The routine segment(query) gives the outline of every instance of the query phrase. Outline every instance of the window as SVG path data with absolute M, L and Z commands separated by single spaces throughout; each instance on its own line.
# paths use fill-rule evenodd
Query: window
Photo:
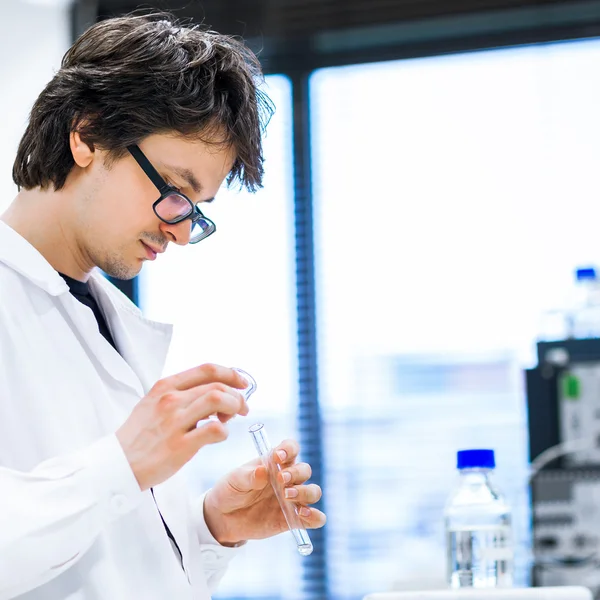
M 326 450 L 328 565 L 333 598 L 357 599 L 370 592 L 446 585 L 442 508 L 455 480 L 455 452 L 463 447 L 493 447 L 498 455 L 496 481 L 513 506 L 517 547 L 517 584 L 527 583 L 529 524 L 527 429 L 522 369 L 533 364 L 533 342 L 540 312 L 558 303 L 575 266 L 597 262 L 600 253 L 597 169 L 600 162 L 600 41 L 592 40 L 328 69 L 316 72 L 311 79 L 311 94 L 320 392 Z
M 268 76 L 266 90 L 276 105 L 276 113 L 268 127 L 265 139 L 265 187 L 255 194 L 223 189 L 215 202 L 202 209 L 217 224 L 217 233 L 195 246 L 171 248 L 154 263 L 145 266 L 140 283 L 140 304 L 149 318 L 175 323 L 174 338 L 165 372 L 171 374 L 208 361 L 243 368 L 256 378 L 259 387 L 250 400 L 250 416 L 232 420 L 228 441 L 202 449 L 186 468 L 191 487 L 197 493 L 205 491 L 221 474 L 257 456 L 247 428 L 256 421 L 264 421 L 273 445 L 288 437 L 296 437 L 295 422 L 297 398 L 296 325 L 294 281 L 293 199 L 291 133 L 291 85 L 285 77 Z M 219 586 L 217 598 L 286 598 L 300 572 L 298 555 L 291 535 L 286 533 L 271 540 L 248 543 Z
M 6 210 L 18 192 L 16 185 L 12 182 L 12 169 L 19 143 L 26 129 L 29 113 L 37 97 L 59 68 L 62 56 L 69 46 L 69 9 L 66 3 L 39 3 L 14 2 L 2 5 L 2 18 L 0 18 L 0 54 L 4 57 L 0 63 L 0 76 L 4 83 L 3 92 L 0 98 L 0 130 L 2 134 L 0 141 L 0 162 L 2 169 L 0 176 L 0 215 Z

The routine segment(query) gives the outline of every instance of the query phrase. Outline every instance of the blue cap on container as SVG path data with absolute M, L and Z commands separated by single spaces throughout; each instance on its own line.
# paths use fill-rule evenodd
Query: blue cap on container
M 596 280 L 597 276 L 596 271 L 594 267 L 589 267 L 585 268 L 576 268 L 576 281 L 591 280 Z
M 495 461 L 494 450 L 486 449 L 473 449 L 471 450 L 466 450 L 458 451 L 457 456 L 457 469 L 474 468 L 495 468 Z

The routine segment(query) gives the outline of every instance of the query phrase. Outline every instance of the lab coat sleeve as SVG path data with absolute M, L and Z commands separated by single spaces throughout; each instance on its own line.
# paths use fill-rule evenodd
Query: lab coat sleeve
M 204 498 L 206 494 L 204 494 L 199 497 L 194 499 L 192 505 L 192 516 L 202 558 L 202 566 L 210 592 L 213 594 L 227 570 L 229 563 L 234 556 L 240 551 L 240 547 L 227 547 L 223 546 L 214 538 L 209 529 L 204 518 Z
M 27 473 L 0 467 L 0 600 L 5 600 L 33 589 L 54 578 L 78 561 L 92 544 L 103 527 L 132 510 L 141 502 L 143 494 L 115 434 L 111 434 L 76 452 L 44 461 Z

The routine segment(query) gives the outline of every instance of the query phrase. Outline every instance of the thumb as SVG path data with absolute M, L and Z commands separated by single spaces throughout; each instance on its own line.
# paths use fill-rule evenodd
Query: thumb
M 260 491 L 267 485 L 269 481 L 267 469 L 263 465 L 247 464 L 230 472 L 228 479 L 228 485 L 237 492 L 246 493 L 253 491 Z
M 265 488 L 269 483 L 268 471 L 265 466 L 259 465 L 253 469 L 251 487 L 251 489 L 256 490 L 261 490 Z

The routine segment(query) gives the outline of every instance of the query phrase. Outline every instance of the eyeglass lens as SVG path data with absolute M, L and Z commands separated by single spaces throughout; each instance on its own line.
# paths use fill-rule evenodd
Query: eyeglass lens
M 156 206 L 156 211 L 159 216 L 166 221 L 175 221 L 189 215 L 193 211 L 189 201 L 185 198 L 177 194 L 172 193 L 162 199 Z
M 178 222 L 188 217 L 193 214 L 194 210 L 189 201 L 184 197 L 175 193 L 173 193 L 164 197 L 155 207 L 156 212 L 161 219 L 171 223 Z M 190 238 L 190 242 L 194 243 L 202 239 L 211 233 L 214 228 L 214 226 L 202 217 L 192 219 L 193 221 Z

